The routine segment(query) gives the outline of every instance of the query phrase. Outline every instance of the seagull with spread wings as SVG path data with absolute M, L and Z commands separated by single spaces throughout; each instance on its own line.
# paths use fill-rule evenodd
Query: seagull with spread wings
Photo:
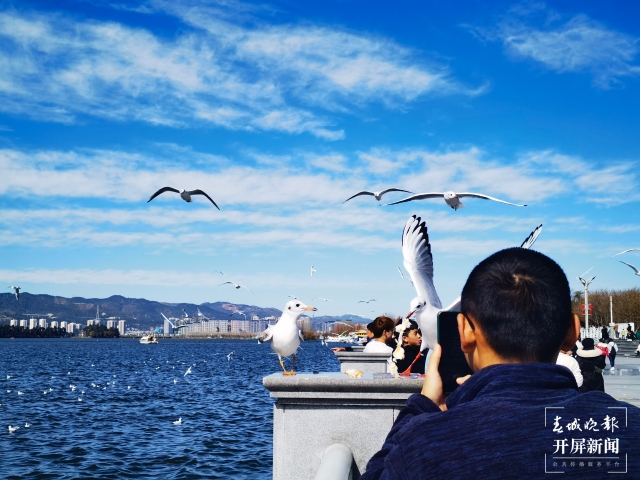
M 148 203 L 161 194 L 165 192 L 171 192 L 178 193 L 183 200 L 190 203 L 192 200 L 191 195 L 202 195 L 206 197 L 219 211 L 220 209 L 213 199 L 202 190 L 198 189 L 190 191 L 186 191 L 185 189 L 178 189 L 171 187 L 163 187 L 157 191 L 151 196 L 147 202 Z
M 460 311 L 460 296 L 443 310 L 433 282 L 433 260 L 426 223 L 414 215 L 409 220 L 405 226 L 402 239 L 403 257 L 403 264 L 412 279 L 418 295 L 410 302 L 410 312 L 406 315 L 407 319 L 415 315 L 415 319 L 420 327 L 422 335 L 422 343 L 421 350 L 427 347 L 431 349 L 437 341 L 437 316 L 440 311 Z M 536 241 L 542 230 L 542 225 L 538 225 L 520 246 L 528 250 Z
M 395 192 L 414 193 L 409 191 L 396 188 L 389 188 L 379 192 L 367 191 L 361 191 L 350 197 L 342 203 L 343 204 L 352 199 L 359 196 L 372 196 L 378 201 L 380 201 L 383 195 L 390 192 Z
M 625 262 L 620 261 L 620 263 L 622 263 L 628 266 L 634 270 L 636 276 L 640 276 L 640 270 L 633 265 L 630 264 Z
M 253 294 L 255 295 L 255 293 L 253 292 L 247 287 L 243 285 L 237 284 L 233 282 L 229 281 L 223 283 L 218 285 L 219 286 L 226 285 L 224 284 L 229 284 L 233 285 L 235 289 L 237 289 L 244 288 L 248 290 Z
M 386 205 L 394 205 L 408 202 L 416 200 L 421 200 L 435 198 L 443 198 L 446 204 L 450 206 L 452 209 L 457 210 L 466 206 L 459 200 L 462 198 L 477 198 L 486 200 L 490 200 L 514 206 L 523 207 L 528 206 L 526 205 L 516 204 L 482 194 L 469 192 L 460 193 L 456 193 L 452 191 L 445 192 L 434 192 L 417 194 L 395 202 Z
M 361 300 L 356 303 L 365 303 L 367 304 L 371 302 L 375 302 L 377 300 L 375 299 L 371 299 L 367 300 Z

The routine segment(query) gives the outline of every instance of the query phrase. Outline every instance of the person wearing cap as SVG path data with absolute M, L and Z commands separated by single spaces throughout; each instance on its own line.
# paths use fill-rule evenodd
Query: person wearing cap
M 604 392 L 604 379 L 602 373 L 605 367 L 605 357 L 601 349 L 595 348 L 595 344 L 593 338 L 585 338 L 582 342 L 583 348 L 576 351 L 576 359 L 580 367 L 583 378 L 583 384 L 580 388 L 581 393 L 592 391 L 600 391 Z

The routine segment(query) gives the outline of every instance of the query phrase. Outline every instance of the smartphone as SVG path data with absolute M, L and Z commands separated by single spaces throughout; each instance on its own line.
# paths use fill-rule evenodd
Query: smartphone
M 458 386 L 456 379 L 473 373 L 467 362 L 464 354 L 461 350 L 457 319 L 459 312 L 447 311 L 443 311 L 438 313 L 437 326 L 437 332 L 438 342 L 442 348 L 442 352 L 439 367 L 439 371 L 443 384 L 443 390 L 445 394 L 451 394 Z

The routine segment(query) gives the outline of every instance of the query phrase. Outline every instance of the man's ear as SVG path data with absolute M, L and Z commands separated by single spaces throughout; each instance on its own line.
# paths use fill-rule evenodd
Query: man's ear
M 580 320 L 577 314 L 573 314 L 573 318 L 561 347 L 561 350 L 566 351 L 570 351 L 575 345 L 580 333 L 580 326 L 581 328 Z
M 461 345 L 461 349 L 464 353 L 468 353 L 472 352 L 476 345 L 476 338 L 475 331 L 472 327 L 468 319 L 460 312 L 457 317 L 458 329 L 460 337 Z

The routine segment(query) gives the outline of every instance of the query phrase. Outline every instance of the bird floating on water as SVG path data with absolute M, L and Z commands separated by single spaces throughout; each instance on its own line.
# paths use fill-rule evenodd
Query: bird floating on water
M 20 395 L 24 395 L 24 393 L 20 391 L 18 391 L 17 394 Z
M 395 202 L 385 205 L 385 206 L 398 204 L 417 200 L 421 200 L 435 198 L 443 198 L 446 204 L 450 206 L 452 209 L 457 210 L 466 206 L 462 203 L 461 204 L 460 198 L 478 198 L 486 200 L 490 200 L 514 206 L 522 207 L 526 207 L 527 205 L 516 204 L 482 194 L 469 192 L 459 193 L 457 194 L 451 190 L 446 192 L 437 192 L 417 194 Z
M 409 191 L 396 188 L 389 188 L 379 192 L 367 191 L 361 191 L 350 197 L 342 203 L 343 204 L 352 199 L 359 196 L 372 196 L 378 201 L 380 201 L 383 195 L 390 192 L 395 192 L 414 193 Z
M 248 290 L 253 294 L 255 295 L 255 293 L 253 292 L 247 287 L 243 285 L 237 284 L 233 282 L 229 281 L 223 283 L 218 285 L 219 286 L 221 286 L 227 284 L 232 284 L 236 290 L 237 289 L 244 288 Z
M 8 427 L 8 430 L 10 434 L 15 432 L 21 427 L 12 427 L 10 424 Z
M 27 423 L 25 423 L 24 427 L 26 428 L 30 428 L 31 424 Z
M 292 300 L 287 303 L 280 318 L 275 325 L 271 325 L 264 331 L 259 339 L 259 343 L 270 341 L 271 348 L 278 356 L 280 365 L 283 369 L 284 375 L 295 375 L 294 368 L 296 357 L 296 352 L 300 344 L 304 339 L 301 331 L 297 324 L 298 319 L 305 311 L 316 311 L 316 307 L 308 306 L 297 300 Z M 291 371 L 287 371 L 281 358 L 293 355 L 292 362 Z
M 175 425 L 179 425 L 178 426 L 182 424 L 182 420 L 180 416 L 178 420 L 171 422 Z
M 620 261 L 620 263 L 622 263 L 628 266 L 634 270 L 636 276 L 640 276 L 640 270 L 633 265 L 630 264 L 625 262 Z
M 13 289 L 14 291 L 15 296 L 18 301 L 19 299 L 19 298 L 21 287 L 17 286 L 10 286 L 7 288 Z
M 187 202 L 192 202 L 191 195 L 202 195 L 206 197 L 219 211 L 220 209 L 213 199 L 203 191 L 199 189 L 188 191 L 184 189 L 176 189 L 172 187 L 163 187 L 156 192 L 151 196 L 147 202 L 148 203 L 161 194 L 165 192 L 174 192 L 180 194 L 180 197 Z
M 228 362 L 229 361 L 230 361 L 232 356 L 233 356 L 235 352 L 233 351 L 231 352 L 227 355 Z

